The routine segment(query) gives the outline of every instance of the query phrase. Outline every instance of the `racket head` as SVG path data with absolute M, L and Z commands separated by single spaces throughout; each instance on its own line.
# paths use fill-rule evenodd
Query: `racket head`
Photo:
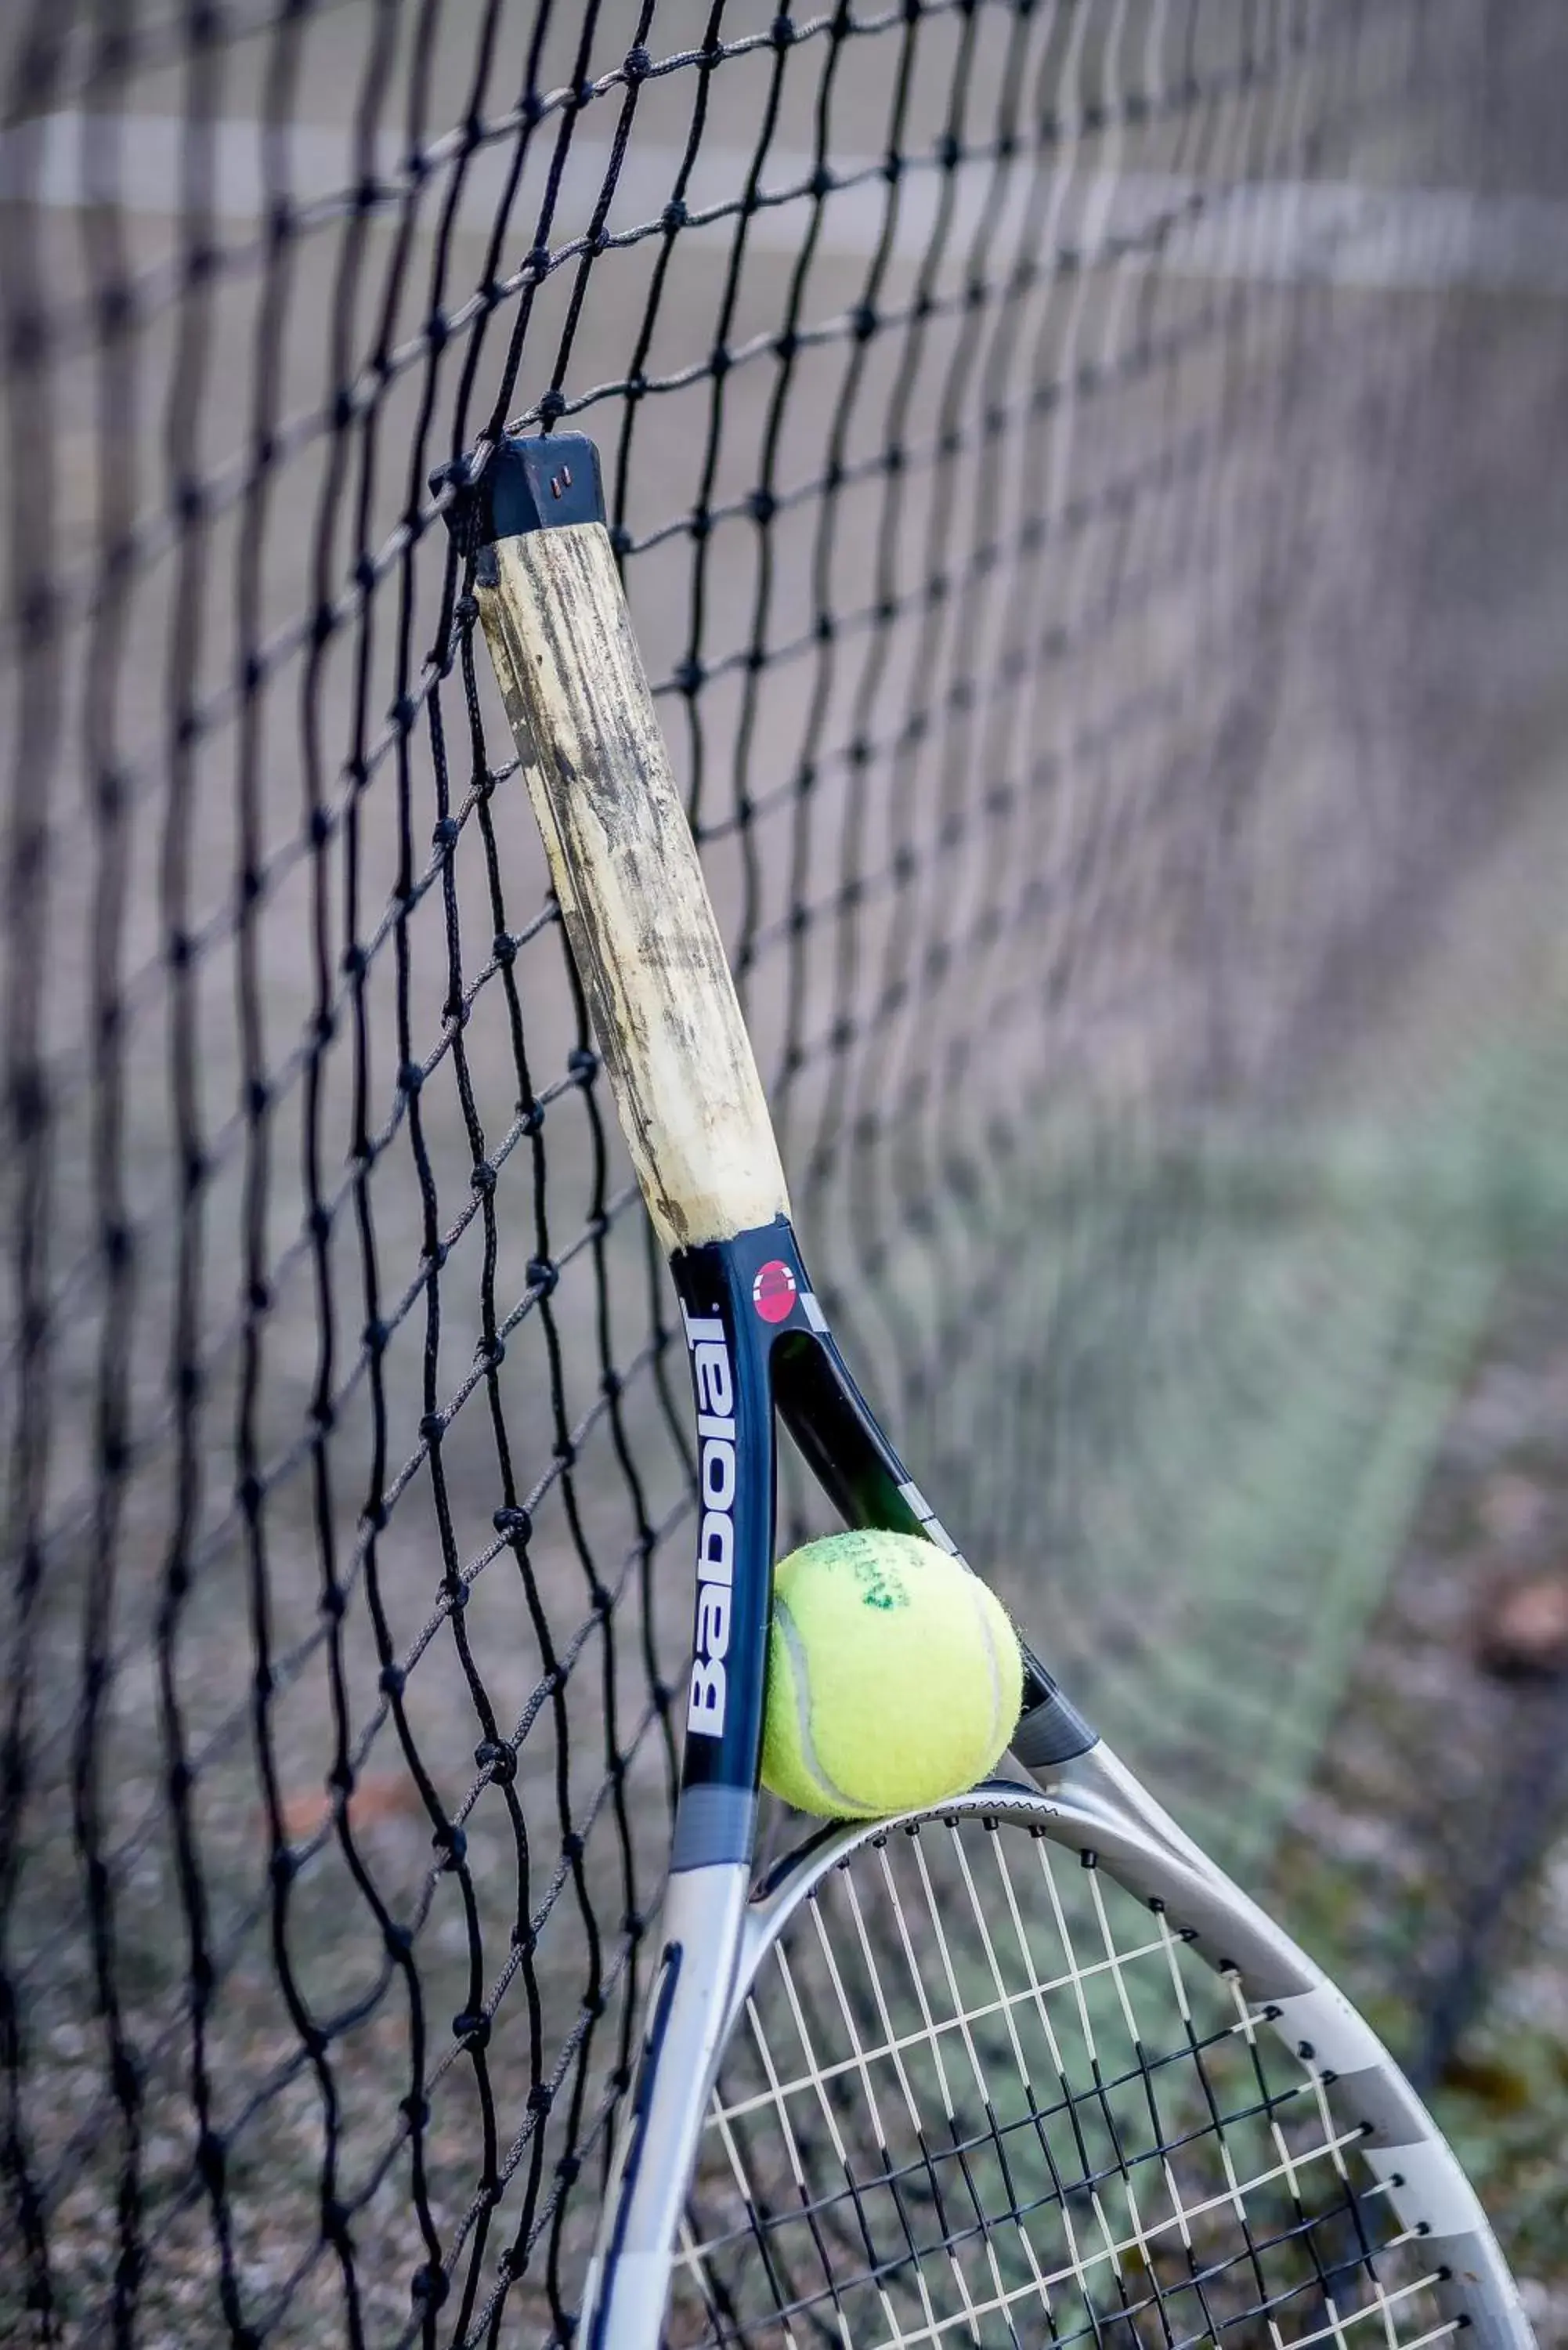
M 1280 2345 L 1320 2342 L 1405 2350 L 1465 2331 L 1475 2344 L 1522 2345 L 1532 2338 L 1469 2187 L 1376 2037 L 1302 1951 L 1189 1846 L 1172 1849 L 1156 1808 L 1141 1822 L 1136 1785 L 1097 1752 L 1069 1766 L 1052 1795 L 1002 1781 L 904 1821 L 840 1827 L 811 1839 L 755 1895 L 676 2260 L 664 2339 L 673 2345 L 805 2342 Z

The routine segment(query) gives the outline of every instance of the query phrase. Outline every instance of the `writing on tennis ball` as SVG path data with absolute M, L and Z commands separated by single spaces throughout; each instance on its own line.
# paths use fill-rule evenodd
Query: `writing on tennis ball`
M 807 1544 L 778 1563 L 770 1635 L 763 1773 L 765 1785 L 797 1808 L 825 1817 L 875 1817 L 931 1804 L 967 1788 L 993 1771 L 1013 1732 L 1022 1700 L 1022 1663 L 1016 1636 L 1000 1602 L 961 1563 L 929 1541 L 878 1530 L 855 1530 Z

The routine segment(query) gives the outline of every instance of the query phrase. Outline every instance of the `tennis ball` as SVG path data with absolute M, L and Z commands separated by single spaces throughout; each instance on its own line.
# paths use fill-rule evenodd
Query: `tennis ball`
M 781 1561 L 774 1573 L 762 1778 L 772 1791 L 803 1811 L 828 1817 L 871 1817 L 927 1805 L 964 1790 L 994 1768 L 1015 1728 L 1022 1700 L 1022 1666 L 1017 1639 L 1000 1603 L 960 1561 L 927 1540 L 863 1529 L 811 1542 Z

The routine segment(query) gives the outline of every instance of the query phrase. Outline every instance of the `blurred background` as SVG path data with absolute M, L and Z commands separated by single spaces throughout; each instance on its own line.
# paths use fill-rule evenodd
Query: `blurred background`
M 534 2343 L 568 2338 L 647 1960 L 670 1820 L 693 1528 L 685 1374 L 669 1293 L 613 1127 L 446 510 L 448 466 L 512 426 L 596 435 L 634 618 L 745 997 L 819 1289 L 920 1482 L 1107 1734 L 1368 2007 L 1454 2135 L 1512 2256 L 1542 2345 L 1568 2344 L 1568 941 L 1567 16 L 1548 0 L 14 0 L 0 16 L 0 375 L 4 394 L 4 1631 L 0 1662 L 0 2334 L 77 2345 Z M 783 1497 L 788 1539 L 820 1526 L 802 1480 Z

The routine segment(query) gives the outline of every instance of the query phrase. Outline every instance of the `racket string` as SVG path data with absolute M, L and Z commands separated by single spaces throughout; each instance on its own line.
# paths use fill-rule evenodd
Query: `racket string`
M 1410 2350 L 1454 2331 L 1437 2311 L 1433 2251 L 1401 2224 L 1386 2189 L 1362 2158 L 1363 2126 L 1334 2110 L 1322 2070 L 1279 2042 L 1239 1975 L 1216 1975 L 1158 1911 L 1026 1828 L 965 1819 L 893 1832 L 859 1850 L 816 1887 L 763 1957 L 718 2079 L 678 2262 L 668 2340 L 783 2344 L 1101 2345 L 1107 2350 L 1176 2350 L 1205 2343 L 1301 2350 L 1314 2343 Z

